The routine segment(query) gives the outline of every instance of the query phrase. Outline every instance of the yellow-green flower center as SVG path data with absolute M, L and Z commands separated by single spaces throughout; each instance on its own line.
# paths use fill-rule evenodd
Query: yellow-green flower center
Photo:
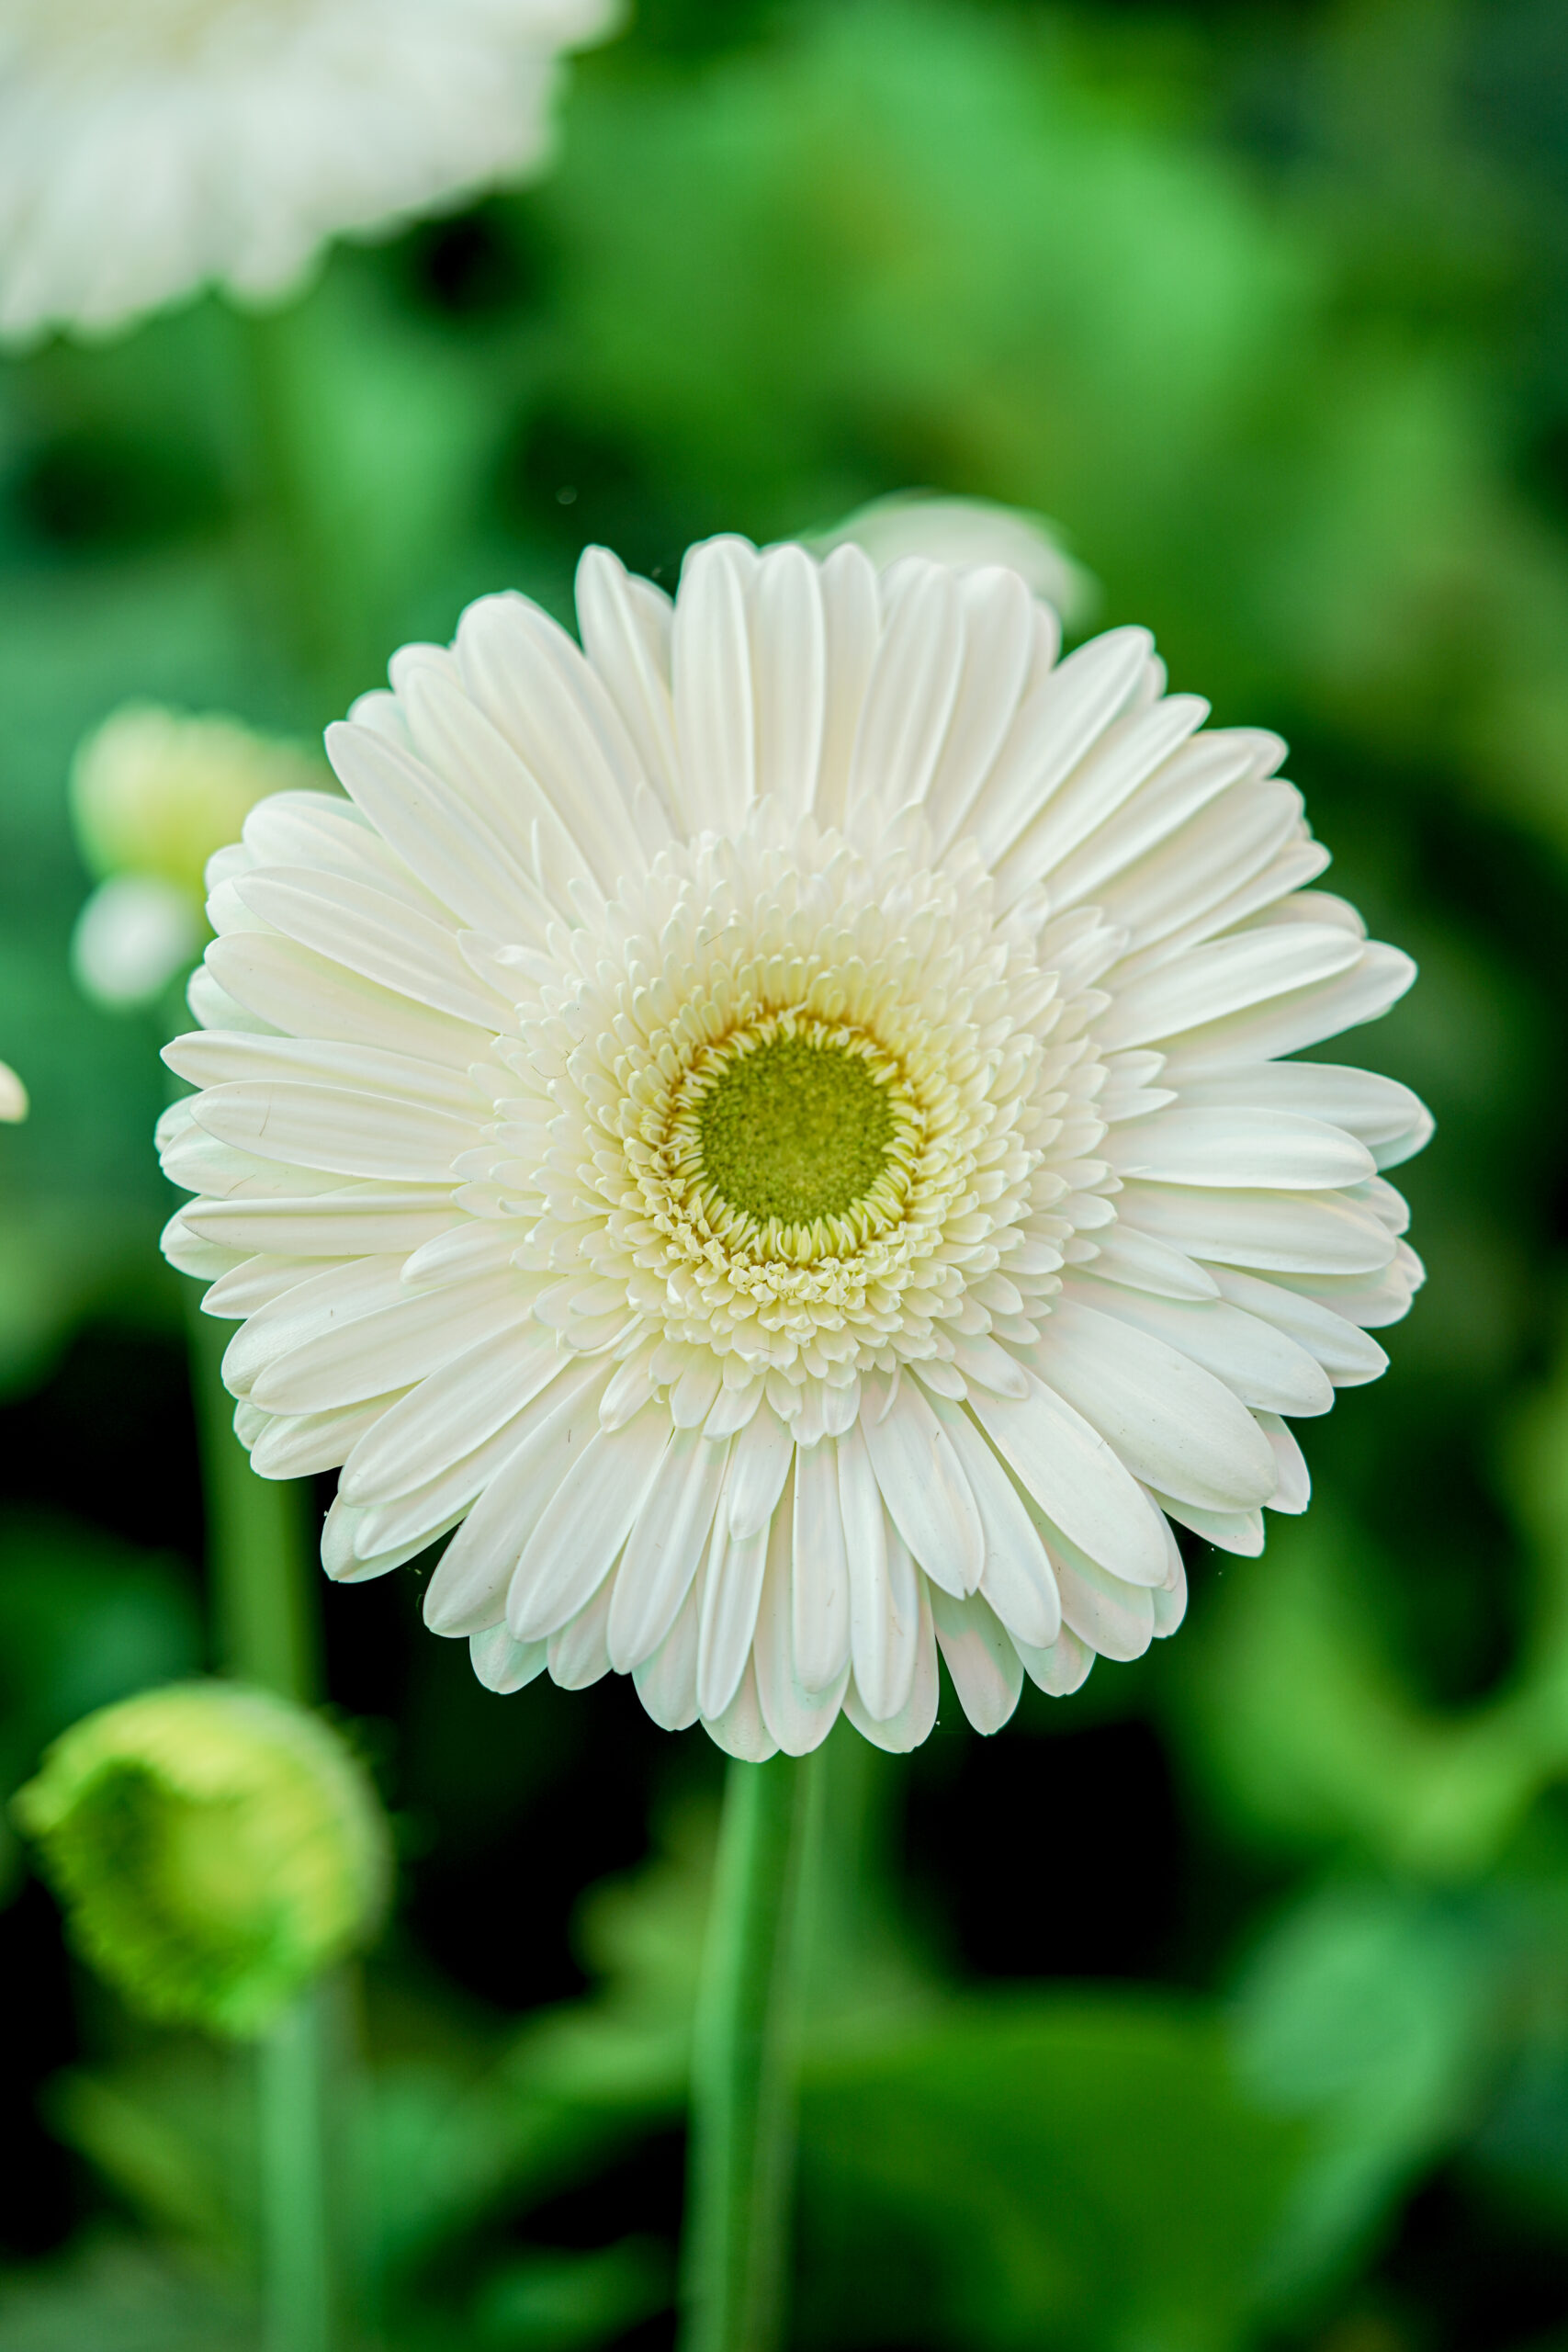
M 694 1206 L 716 1234 L 756 1253 L 796 1257 L 842 1253 L 902 1216 L 923 1123 L 897 1061 L 866 1032 L 797 1010 L 765 1016 L 703 1050 L 682 1076 L 666 1148 L 668 1164 Z

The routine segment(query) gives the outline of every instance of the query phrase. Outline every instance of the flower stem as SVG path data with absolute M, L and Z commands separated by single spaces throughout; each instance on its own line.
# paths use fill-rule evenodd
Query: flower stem
M 764 1764 L 730 1762 L 694 2040 L 682 2352 L 773 2352 L 781 2333 L 795 2155 L 797 1934 L 800 1893 L 818 1809 L 815 1763 L 780 1756 Z
M 344 2340 L 341 2118 L 351 2054 L 340 1983 L 329 1978 L 308 1988 L 295 1999 L 256 2046 L 256 2080 L 265 2352 L 330 2352 Z M 220 1378 L 223 1329 L 192 1305 L 191 1347 L 218 1649 L 228 1673 L 308 1705 L 320 1695 L 320 1644 L 304 1491 L 296 1484 L 264 1480 L 254 1472 L 232 1428 L 232 1407 Z
M 298 1483 L 264 1480 L 254 1472 L 232 1426 L 233 1403 L 223 1387 L 220 1369 L 227 1329 L 191 1305 L 191 1341 L 217 1651 L 226 1672 L 309 1705 L 320 1695 L 320 1637 L 308 1532 L 306 1492 Z
M 330 2146 L 333 2018 L 328 1984 L 315 1984 L 296 1999 L 261 2041 L 257 2053 L 258 2125 L 263 2233 L 264 2352 L 331 2352 L 338 2337 L 332 2222 L 335 2200 Z

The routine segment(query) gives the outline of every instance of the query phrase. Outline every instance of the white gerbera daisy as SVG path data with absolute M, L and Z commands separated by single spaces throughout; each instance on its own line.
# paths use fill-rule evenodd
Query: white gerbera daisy
M 473 605 L 452 649 L 410 647 L 328 744 L 349 799 L 289 793 L 262 803 L 211 871 L 214 942 L 191 992 L 204 1029 L 168 1049 L 196 1092 L 165 1117 L 164 1166 L 200 1199 L 177 1213 L 165 1241 L 175 1263 L 210 1279 L 208 1311 L 245 1320 L 224 1362 L 256 1469 L 278 1477 L 344 1465 L 322 1544 L 330 1575 L 376 1576 L 456 1528 L 424 1604 L 496 1690 L 627 1672 L 661 1724 L 704 1724 L 732 1754 L 810 1749 L 842 1709 L 885 1747 L 918 1743 L 934 1721 L 940 1647 L 970 1721 L 992 1731 L 1011 1713 L 1025 1672 L 1055 1693 L 1178 1625 L 1185 1590 L 1172 1520 L 1237 1553 L 1261 1548 L 1261 1506 L 1301 1510 L 1308 1479 L 1285 1416 L 1315 1414 L 1385 1363 L 1368 1329 L 1403 1315 L 1419 1274 L 1398 1196 L 1378 1173 L 1424 1143 L 1431 1122 L 1407 1089 L 1356 1069 L 1279 1058 L 1387 1009 L 1413 967 L 1313 883 L 1325 865 L 1269 733 L 1201 729 L 1205 704 L 1169 695 L 1145 631 L 1118 628 L 1058 662 L 1057 622 L 1012 571 L 751 548 L 728 537 L 691 553 L 675 603 L 592 549 L 578 576 L 582 648 L 519 595 Z
M 54 326 L 106 332 L 214 280 L 246 298 L 274 298 L 298 282 L 322 243 L 336 234 L 387 227 L 536 165 L 546 153 L 556 52 L 604 31 L 611 13 L 604 0 L 11 0 L 0 23 L 0 334 L 20 339 Z

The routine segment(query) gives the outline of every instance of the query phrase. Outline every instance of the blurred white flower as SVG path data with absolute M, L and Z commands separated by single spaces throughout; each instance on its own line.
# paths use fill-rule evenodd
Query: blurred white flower
M 1034 594 L 1051 605 L 1069 628 L 1079 627 L 1091 616 L 1100 596 L 1098 581 L 1066 553 L 1059 527 L 1043 514 L 989 501 L 911 490 L 874 499 L 827 530 L 812 534 L 805 543 L 820 557 L 847 543 L 861 547 L 880 570 L 905 558 L 922 558 L 956 567 L 1003 565 L 1020 574 Z
M 214 281 L 246 300 L 274 300 L 297 286 L 323 243 L 339 233 L 378 231 L 540 166 L 548 153 L 558 53 L 607 30 L 613 12 L 604 0 L 11 0 L 0 15 L 0 336 L 21 340 L 55 327 L 105 333 Z
M 72 936 L 70 956 L 73 978 L 86 995 L 111 1010 L 130 1010 L 154 1001 L 171 981 L 198 953 L 206 928 L 199 909 L 186 894 L 156 876 L 128 874 L 111 877 L 92 893 L 80 910 Z
M 117 1011 L 152 1002 L 198 952 L 207 929 L 203 910 L 207 863 L 239 832 L 251 808 L 272 793 L 317 787 L 330 779 L 321 759 L 296 742 L 265 737 L 225 716 L 192 717 L 157 706 L 132 703 L 113 713 L 77 750 L 70 782 L 71 815 L 85 861 L 103 880 L 80 911 L 70 949 L 74 978 L 89 996 Z
M 940 1649 L 971 1722 L 994 1731 L 1030 1677 L 1058 1694 L 1180 1623 L 1186 1586 L 1172 1521 L 1241 1555 L 1262 1548 L 1261 1508 L 1304 1509 L 1308 1476 L 1286 1415 L 1316 1415 L 1385 1363 L 1369 1329 L 1398 1318 L 1421 1275 L 1386 1169 L 1421 1147 L 1432 1123 L 1408 1089 L 1359 1069 L 1285 1057 L 1388 1009 L 1414 969 L 1314 882 L 1326 863 L 1265 730 L 1203 730 L 1204 702 L 1169 694 L 1146 631 L 1120 628 L 1059 661 L 1060 622 L 1014 571 L 773 548 L 721 538 L 692 550 L 671 600 L 591 548 L 578 576 L 582 649 L 521 595 L 486 597 L 464 614 L 454 648 L 408 647 L 328 744 L 350 802 L 288 794 L 254 810 L 209 902 L 217 936 L 190 988 L 201 1029 L 166 1052 L 194 1087 L 161 1127 L 166 1173 L 195 1194 L 164 1236 L 172 1261 L 211 1282 L 205 1310 L 242 1321 L 223 1364 L 255 1468 L 283 1477 L 344 1465 L 322 1549 L 334 1577 L 375 1577 L 455 1528 L 424 1610 L 494 1690 L 631 1672 L 649 1713 L 751 1757 L 815 1747 L 841 1710 L 878 1745 L 910 1747 L 934 1722 Z
M 10 1066 L 0 1061 L 0 1121 L 17 1124 L 27 1117 L 29 1106 L 28 1092 L 23 1081 Z

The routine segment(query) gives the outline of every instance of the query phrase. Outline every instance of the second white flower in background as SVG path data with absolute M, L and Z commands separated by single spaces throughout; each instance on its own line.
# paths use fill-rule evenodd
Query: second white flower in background
M 0 338 L 26 339 L 55 327 L 102 334 L 214 282 L 246 300 L 275 300 L 293 290 L 331 237 L 386 229 L 539 167 L 548 156 L 558 52 L 600 37 L 615 18 L 607 0 L 12 0 L 0 16 Z

